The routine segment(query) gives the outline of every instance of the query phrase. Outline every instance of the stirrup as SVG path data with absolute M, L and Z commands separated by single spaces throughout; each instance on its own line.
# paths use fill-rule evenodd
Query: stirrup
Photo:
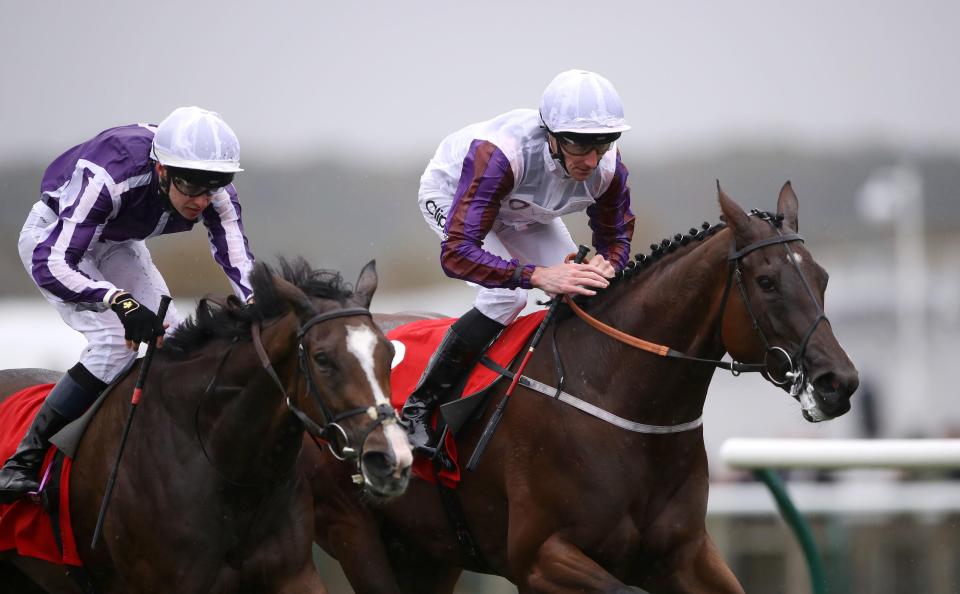
M 413 450 L 415 455 L 418 454 L 422 455 L 435 464 L 440 466 L 444 469 L 451 472 L 455 470 L 455 466 L 453 461 L 449 456 L 443 446 L 450 428 L 445 426 L 439 437 L 434 445 L 414 446 Z
M 436 459 L 439 449 L 438 447 L 433 447 L 429 445 L 417 445 L 413 447 L 413 451 L 415 455 L 421 455 L 431 460 Z

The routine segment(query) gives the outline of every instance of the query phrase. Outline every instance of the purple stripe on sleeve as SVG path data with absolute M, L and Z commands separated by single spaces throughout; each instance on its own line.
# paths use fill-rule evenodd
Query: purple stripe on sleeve
M 78 268 L 80 261 L 86 253 L 99 227 L 106 222 L 113 209 L 113 202 L 108 189 L 91 172 L 83 171 L 80 189 L 73 203 L 65 208 L 50 234 L 34 248 L 31 274 L 38 285 L 66 302 L 94 302 L 102 300 L 110 289 L 98 285 Z M 94 195 L 91 183 L 95 178 L 100 185 L 100 192 Z
M 630 249 L 635 220 L 630 208 L 630 191 L 627 184 L 628 172 L 621 160 L 621 156 L 618 150 L 616 160 L 616 166 L 613 178 L 609 187 L 586 211 L 589 218 L 589 225 L 593 232 L 592 241 L 598 253 L 602 255 L 618 270 L 624 269 L 630 257 Z
M 482 249 L 483 240 L 492 227 L 499 211 L 502 199 L 514 188 L 514 176 L 509 161 L 500 149 L 488 141 L 474 139 L 464 160 L 459 185 L 449 212 L 445 230 L 448 238 L 441 244 L 441 265 L 447 276 L 467 280 L 485 287 L 496 288 L 514 288 L 521 286 L 525 277 L 516 278 L 514 274 L 519 264 L 516 260 L 508 261 Z
M 245 299 L 253 293 L 247 278 L 254 261 L 254 257 L 249 248 L 249 243 L 244 231 L 241 214 L 241 208 L 235 188 L 232 184 L 227 189 L 229 200 L 217 198 L 203 211 L 203 220 L 207 228 L 212 254 L 215 260 L 221 267 L 241 297 Z

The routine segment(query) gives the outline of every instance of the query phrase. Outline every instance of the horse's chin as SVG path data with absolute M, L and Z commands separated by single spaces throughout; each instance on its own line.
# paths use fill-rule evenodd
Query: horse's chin
M 836 418 L 827 414 L 821 407 L 813 385 L 809 382 L 805 382 L 797 397 L 800 404 L 803 417 L 809 422 L 816 423 Z
M 388 501 L 404 493 L 408 485 L 410 477 L 409 467 L 400 473 L 399 477 L 394 476 L 387 480 L 376 479 L 372 480 L 364 473 L 363 493 L 365 498 L 376 504 Z

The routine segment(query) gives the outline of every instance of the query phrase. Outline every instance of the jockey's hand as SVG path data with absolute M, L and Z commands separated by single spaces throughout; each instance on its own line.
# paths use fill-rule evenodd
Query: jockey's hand
M 590 259 L 589 264 L 600 269 L 602 275 L 606 278 L 614 278 L 616 271 L 613 265 L 603 256 L 599 254 L 596 254 Z
M 591 296 L 597 294 L 592 288 L 606 288 L 609 284 L 604 275 L 604 269 L 593 264 L 564 263 L 548 267 L 536 267 L 531 278 L 531 284 L 549 294 L 577 294 Z
M 113 298 L 110 307 L 118 316 L 124 328 L 127 349 L 137 350 L 139 343 L 149 341 L 156 338 L 158 348 L 162 343 L 165 326 L 155 313 L 138 302 L 128 293 L 122 292 Z

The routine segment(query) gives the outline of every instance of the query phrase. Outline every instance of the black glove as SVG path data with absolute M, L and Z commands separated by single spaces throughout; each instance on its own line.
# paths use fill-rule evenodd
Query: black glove
M 125 330 L 124 339 L 139 342 L 148 342 L 154 338 L 162 335 L 164 331 L 162 322 L 156 314 L 138 302 L 128 293 L 122 293 L 114 299 L 110 307 L 118 316 Z

